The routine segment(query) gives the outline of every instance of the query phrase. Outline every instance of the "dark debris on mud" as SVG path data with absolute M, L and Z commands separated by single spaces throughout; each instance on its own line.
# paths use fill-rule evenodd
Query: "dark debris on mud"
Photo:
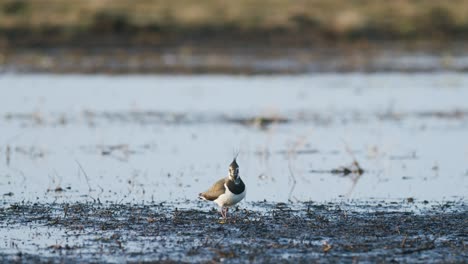
M 104 204 L 90 203 L 58 204 L 10 204 L 0 208 L 0 232 L 22 226 L 33 230 L 37 227 L 63 231 L 63 237 L 57 237 L 57 242 L 38 249 L 34 252 L 23 251 L 20 247 L 0 250 L 0 261 L 33 262 L 123 262 L 157 261 L 162 262 L 223 262 L 234 263 L 257 262 L 287 262 L 302 263 L 338 261 L 343 262 L 464 262 L 468 257 L 467 237 L 468 213 L 465 202 L 449 202 L 438 204 L 417 203 L 404 201 L 400 203 L 364 204 L 359 205 L 334 203 L 319 204 L 313 203 L 255 203 L 250 205 L 250 209 L 235 209 L 226 221 L 222 221 L 215 210 L 201 209 L 199 203 L 189 207 L 194 209 L 178 209 L 176 205 L 154 204 L 147 205 L 135 204 Z M 40 239 L 41 235 L 35 234 L 36 239 Z M 425 207 L 419 211 L 418 206 Z

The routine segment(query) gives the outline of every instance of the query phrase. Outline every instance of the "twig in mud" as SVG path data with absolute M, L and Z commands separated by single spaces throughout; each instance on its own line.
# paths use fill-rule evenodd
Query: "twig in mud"
M 213 251 L 220 257 L 225 259 L 226 258 L 235 258 L 236 256 L 235 252 L 231 250 L 225 251 L 220 250 L 215 248 L 213 248 L 212 251 Z
M 209 236 L 205 237 L 205 239 L 202 245 L 203 247 L 207 247 L 209 242 L 212 240 L 207 237 Z
M 69 205 L 67 202 L 64 207 L 64 218 L 68 217 L 67 216 L 68 211 L 69 207 Z
M 124 249 L 121 241 L 117 239 L 115 241 L 119 248 L 120 250 L 121 248 L 124 252 Z
M 360 176 L 365 172 L 360 166 L 358 163 L 353 163 L 349 166 L 341 166 L 336 169 L 328 170 L 309 170 L 309 172 L 314 173 L 323 174 L 333 174 L 345 176 L 352 174 Z
M 401 248 L 404 248 L 406 243 L 407 237 L 407 236 L 406 234 L 401 243 Z
M 360 178 L 364 173 L 365 171 L 361 166 L 354 155 L 351 150 L 346 143 L 346 142 L 342 141 L 344 142 L 347 153 L 352 157 L 353 160 L 352 163 L 348 166 L 341 166 L 335 169 L 329 170 L 331 171 L 325 170 L 311 170 L 308 172 L 315 173 L 329 173 L 337 175 L 340 175 L 344 177 L 349 175 L 353 176 L 349 178 L 351 178 L 353 183 L 350 189 L 346 195 L 346 196 L 350 196 L 352 193 Z
M 342 140 L 345 147 L 346 152 L 350 155 L 353 160 L 350 166 L 341 166 L 336 169 L 332 169 L 329 173 L 335 174 L 339 174 L 345 176 L 350 175 L 348 174 L 353 174 L 359 176 L 353 180 L 357 181 L 361 175 L 365 172 L 363 168 L 362 168 L 351 150 L 348 145 L 344 140 Z M 319 171 L 312 171 L 315 172 L 321 172 Z
M 339 168 L 330 170 L 332 171 L 329 172 L 333 174 L 338 174 L 344 176 L 346 176 L 350 174 L 361 175 L 365 172 L 364 171 L 357 162 L 353 162 L 350 166 L 340 166 Z
M 297 182 L 295 175 L 294 175 L 291 162 L 292 158 L 296 153 L 298 148 L 304 145 L 306 145 L 305 144 L 307 137 L 308 136 L 301 136 L 303 137 L 299 137 L 299 138 L 295 143 L 288 151 L 287 153 L 288 157 L 288 168 L 290 173 L 290 177 L 292 180 L 292 185 L 288 196 L 288 200 L 291 201 L 292 194 L 296 186 Z
M 75 159 L 75 161 L 78 165 L 80 169 L 83 173 L 85 177 L 89 190 L 90 193 L 92 190 L 92 189 L 89 183 L 89 178 L 87 174 L 82 166 L 79 162 L 79 161 Z
M 322 249 L 324 253 L 328 253 L 332 248 L 333 246 L 326 241 L 324 242 L 323 243 Z
M 52 180 L 52 183 L 55 183 L 55 179 L 59 180 L 58 181 L 55 188 L 49 188 L 48 187 L 47 192 L 55 192 L 57 193 L 65 191 L 65 189 L 60 186 L 62 178 L 58 175 L 58 172 L 54 169 L 54 175 L 52 178 L 49 173 L 49 178 L 53 179 Z
M 432 242 L 427 244 L 422 247 L 417 248 L 413 249 L 404 250 L 400 253 L 403 254 L 410 254 L 418 252 L 422 252 L 423 251 L 435 249 L 435 244 Z
M 289 159 L 288 163 L 288 167 L 292 181 L 293 182 L 288 196 L 288 200 L 291 200 L 291 197 L 294 190 L 297 182 L 292 169 L 291 167 L 291 163 Z
M 222 237 L 222 238 L 217 241 L 214 245 L 215 248 L 217 248 L 221 242 L 225 239 L 225 236 Z
M 173 222 L 177 224 L 178 223 L 180 222 L 179 219 L 180 212 L 179 211 L 177 207 L 176 207 L 173 213 Z

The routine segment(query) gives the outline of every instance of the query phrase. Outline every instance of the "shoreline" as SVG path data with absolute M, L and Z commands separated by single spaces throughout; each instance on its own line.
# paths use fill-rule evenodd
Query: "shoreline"
M 23 47 L 0 49 L 0 72 L 39 73 L 78 73 L 91 74 L 95 73 L 122 74 L 140 73 L 145 74 L 165 73 L 184 74 L 292 74 L 361 72 L 365 73 L 380 72 L 435 72 L 439 71 L 460 72 L 468 72 L 468 50 L 462 42 L 446 44 L 386 42 L 372 43 L 362 42 L 347 44 L 339 43 L 332 45 L 317 44 L 308 46 L 275 46 L 261 45 L 241 46 L 228 44 L 221 46 L 216 43 L 182 43 L 173 46 L 163 45 L 126 45 L 115 43 L 111 45 L 83 45 L 82 47 L 70 45 Z

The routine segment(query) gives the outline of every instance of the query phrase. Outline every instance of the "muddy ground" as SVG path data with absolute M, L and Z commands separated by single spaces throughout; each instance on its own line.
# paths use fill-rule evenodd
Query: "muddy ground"
M 0 222 L 3 239 L 0 260 L 19 262 L 123 262 L 210 262 L 242 263 L 249 262 L 287 262 L 302 263 L 325 262 L 387 262 L 410 262 L 414 263 L 463 262 L 468 258 L 467 237 L 468 217 L 467 204 L 462 200 L 451 202 L 431 202 L 410 199 L 396 202 L 379 202 L 279 203 L 261 202 L 244 204 L 233 211 L 227 221 L 222 221 L 218 212 L 202 202 L 182 202 L 174 204 L 158 203 L 147 204 L 85 203 L 61 203 L 53 204 L 31 203 L 3 204 L 0 210 Z M 14 238 L 15 230 L 28 237 L 19 241 Z

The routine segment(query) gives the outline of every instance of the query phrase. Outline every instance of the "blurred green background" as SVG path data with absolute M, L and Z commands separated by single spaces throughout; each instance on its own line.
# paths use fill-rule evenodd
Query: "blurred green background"
M 388 1 L 366 0 L 294 0 L 201 0 L 79 0 L 0 0 L 0 71 L 28 72 L 89 73 L 292 73 L 352 71 L 407 71 L 412 72 L 446 70 L 468 72 L 468 66 L 465 62 L 468 51 L 465 41 L 468 37 L 468 0 L 394 0 Z
M 267 41 L 272 37 L 280 41 L 305 44 L 309 41 L 397 40 L 409 41 L 414 40 L 456 40 L 466 38 L 468 31 L 468 1 L 464 0 L 441 1 L 437 0 L 398 0 L 386 1 L 364 0 L 330 0 L 326 1 L 298 0 L 238 0 L 234 1 L 220 0 L 174 0 L 168 1 L 134 0 L 83 0 L 77 1 L 55 0 L 0 0 L 0 34 L 3 44 L 22 43 L 48 43 L 73 41 L 80 37 L 94 37 L 98 39 L 104 36 L 122 37 L 122 42 L 149 43 L 161 43 L 170 38 L 189 36 L 203 40 L 207 40 L 214 35 L 233 36 L 238 41 Z

